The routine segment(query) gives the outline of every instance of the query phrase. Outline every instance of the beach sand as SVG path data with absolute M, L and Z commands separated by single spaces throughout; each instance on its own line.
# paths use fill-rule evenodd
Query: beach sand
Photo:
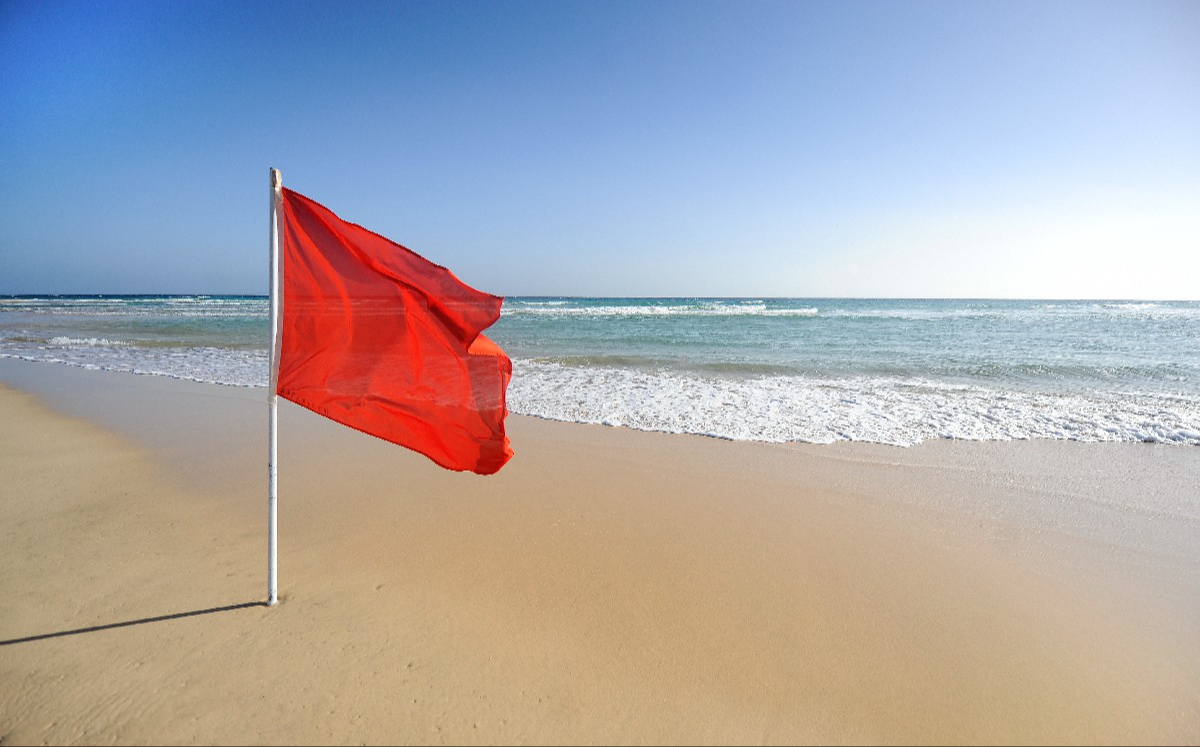
M 1200 449 L 1134 444 L 936 442 L 905 449 L 858 444 L 770 446 L 510 417 L 515 459 L 489 479 L 444 471 L 423 458 L 282 402 L 280 418 L 280 605 L 265 608 L 265 392 L 6 360 L 0 369 L 0 743 L 1196 743 L 1200 738 Z

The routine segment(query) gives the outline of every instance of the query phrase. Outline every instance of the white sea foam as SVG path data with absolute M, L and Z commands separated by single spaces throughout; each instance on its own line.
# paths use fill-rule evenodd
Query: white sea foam
M 1153 302 L 1126 302 L 1122 303 L 1109 303 L 1103 304 L 1104 308 L 1109 309 L 1115 309 L 1125 311 L 1145 311 L 1158 309 L 1162 308 L 1161 304 Z
M 148 375 L 158 375 L 193 381 L 234 386 L 266 386 L 268 375 L 266 351 L 203 347 L 179 348 L 136 348 L 132 346 L 96 347 L 83 346 L 55 348 L 42 346 L 18 351 L 10 349 L 0 353 L 0 357 L 32 361 L 63 364 L 88 369 Z
M 85 338 L 75 338 L 63 336 L 56 336 L 47 341 L 49 345 L 64 346 L 84 346 L 89 347 L 104 346 L 108 347 L 129 345 L 129 342 L 121 341 L 115 341 L 104 338 L 97 338 L 93 337 Z
M 516 359 L 508 399 L 511 412 L 556 420 L 627 427 L 643 430 L 703 435 L 745 441 L 830 443 L 845 440 L 908 446 L 930 439 L 1007 440 L 1041 438 L 1086 441 L 1140 441 L 1200 445 L 1200 397 L 1112 392 L 1086 395 L 1005 390 L 916 379 L 880 377 L 818 378 L 788 375 L 731 378 L 614 367 L 566 366 L 553 362 Z M 206 347 L 146 349 L 129 346 L 83 345 L 0 353 L 0 357 L 65 364 L 84 368 L 154 375 L 235 386 L 265 386 L 268 380 L 266 351 Z
M 16 312 L 38 315 L 77 317 L 119 317 L 140 318 L 169 316 L 175 318 L 228 318 L 266 315 L 268 308 L 266 299 L 256 298 L 174 297 L 139 299 L 100 297 L 70 298 L 45 297 L 41 298 L 12 298 L 0 299 L 5 312 Z
M 625 426 L 633 429 L 707 435 L 736 440 L 826 443 L 842 440 L 909 446 L 929 439 L 1005 440 L 1043 438 L 1088 441 L 1145 441 L 1200 445 L 1200 399 L 1133 396 L 1114 393 L 1089 396 L 1008 391 L 914 379 L 868 377 L 817 379 L 794 376 L 774 376 L 737 380 L 669 372 L 648 372 L 617 368 L 578 368 L 543 362 L 517 361 L 509 394 L 511 411 L 555 420 Z
M 718 302 L 680 305 L 672 304 L 604 305 L 568 306 L 563 302 L 522 302 L 522 305 L 506 305 L 502 310 L 503 316 L 584 317 L 644 317 L 667 316 L 677 317 L 696 316 L 704 317 L 723 316 L 816 316 L 819 312 L 818 308 L 770 309 L 764 304 L 751 304 L 743 303 L 733 304 Z

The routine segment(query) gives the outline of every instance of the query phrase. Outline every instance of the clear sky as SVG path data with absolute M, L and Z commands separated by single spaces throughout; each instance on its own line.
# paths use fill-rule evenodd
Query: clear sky
M 0 293 L 266 292 L 268 167 L 279 167 L 288 186 L 448 267 L 480 289 L 507 295 L 623 295 L 1200 298 L 1200 2 L 670 2 L 372 3 L 0 0 Z

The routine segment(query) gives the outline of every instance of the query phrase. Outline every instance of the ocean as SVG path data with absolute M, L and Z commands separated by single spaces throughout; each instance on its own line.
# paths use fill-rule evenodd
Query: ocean
M 517 298 L 506 299 L 500 321 L 487 332 L 513 358 L 514 374 L 508 397 L 511 412 L 558 420 L 754 441 L 827 443 L 845 440 L 908 446 L 931 439 L 1129 441 L 1200 445 L 1200 302 L 714 298 Z M 147 375 L 160 375 L 233 386 L 267 385 L 267 301 L 263 296 L 0 296 L 0 357 Z

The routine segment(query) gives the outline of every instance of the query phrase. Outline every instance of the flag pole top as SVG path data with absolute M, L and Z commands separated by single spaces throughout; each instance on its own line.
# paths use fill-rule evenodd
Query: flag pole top
M 278 169 L 270 168 L 270 179 L 272 188 L 277 192 L 281 189 L 282 185 L 281 175 Z

